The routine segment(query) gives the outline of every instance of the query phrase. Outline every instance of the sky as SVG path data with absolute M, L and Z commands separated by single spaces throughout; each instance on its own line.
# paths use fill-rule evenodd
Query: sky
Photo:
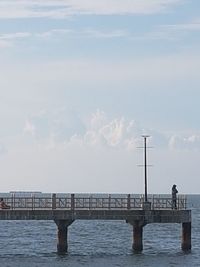
M 138 166 L 143 164 L 143 134 L 148 134 L 148 163 L 153 166 L 148 168 L 148 193 L 155 194 L 170 193 L 172 185 L 176 183 L 180 194 L 199 193 L 200 183 L 199 161 L 200 157 L 200 124 L 199 120 L 200 78 L 199 72 L 200 66 L 200 2 L 195 0 L 46 0 L 0 0 L 0 161 L 1 192 L 18 191 L 105 193 L 144 193 L 144 169 Z

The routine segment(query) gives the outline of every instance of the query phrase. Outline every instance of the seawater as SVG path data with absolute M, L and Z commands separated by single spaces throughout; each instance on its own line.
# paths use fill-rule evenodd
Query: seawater
M 68 238 L 69 250 L 68 254 L 64 256 L 60 256 L 56 254 L 57 236 L 57 227 L 53 221 L 0 221 L 0 266 L 4 267 L 8 266 L 23 267 L 34 267 L 38 266 L 59 267 L 63 266 L 70 267 L 78 267 L 82 266 L 93 267 L 115 267 L 150 266 L 155 267 L 159 266 L 164 267 L 177 267 L 200 266 L 200 195 L 188 196 L 189 206 L 192 210 L 192 249 L 191 253 L 185 253 L 181 251 L 181 224 L 151 224 L 144 227 L 144 249 L 142 253 L 138 254 L 133 253 L 132 248 L 132 227 L 123 221 L 75 221 L 69 228 Z

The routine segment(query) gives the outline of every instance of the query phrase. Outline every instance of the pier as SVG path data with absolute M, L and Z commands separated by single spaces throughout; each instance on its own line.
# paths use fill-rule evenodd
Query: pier
M 186 197 L 181 195 L 177 196 L 177 208 L 173 209 L 171 197 L 163 195 L 154 195 L 148 196 L 148 202 L 146 201 L 144 196 L 138 196 L 130 194 L 125 195 L 99 194 L 44 194 L 40 193 L 34 194 L 27 194 L 23 195 L 12 193 L 5 197 L 4 200 L 10 208 L 8 209 L 0 209 L 0 220 L 52 220 L 57 224 L 58 234 L 57 250 L 59 254 L 65 254 L 68 250 L 68 243 L 67 239 L 69 226 L 76 220 L 123 220 L 131 225 L 133 230 L 133 243 L 132 247 L 134 251 L 139 252 L 143 250 L 143 227 L 148 224 L 153 223 L 177 223 L 182 224 L 182 235 L 181 246 L 183 251 L 187 251 L 191 250 L 191 210 L 187 209 Z

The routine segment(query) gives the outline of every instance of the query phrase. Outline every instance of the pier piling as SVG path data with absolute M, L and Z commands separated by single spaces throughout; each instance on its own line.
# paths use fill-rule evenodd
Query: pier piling
M 182 223 L 182 249 L 183 251 L 187 251 L 191 250 L 191 222 L 186 222 L 188 223 Z
M 143 249 L 143 225 L 141 225 L 139 221 L 135 221 L 137 222 L 134 222 L 133 227 L 133 245 L 132 247 L 135 252 L 141 252 Z
M 72 224 L 73 222 L 73 220 L 55 220 L 55 222 L 58 228 L 57 237 L 57 250 L 58 254 L 63 254 L 67 253 L 68 249 L 68 226 Z
M 143 221 L 138 220 L 134 221 L 126 221 L 133 226 L 133 243 L 132 247 L 133 251 L 137 252 L 141 252 L 143 249 L 143 226 L 145 225 Z

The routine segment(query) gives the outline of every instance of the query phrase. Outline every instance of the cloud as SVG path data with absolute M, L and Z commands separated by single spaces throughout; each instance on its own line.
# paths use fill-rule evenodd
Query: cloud
M 42 115 L 38 116 L 34 116 L 26 121 L 24 128 L 24 133 L 33 137 L 40 143 L 46 144 L 47 140 L 49 140 L 51 144 L 53 140 L 59 145 L 61 144 L 65 146 L 77 143 L 88 146 L 100 146 L 113 148 L 117 148 L 122 147 L 126 149 L 131 149 L 135 148 L 138 141 L 138 133 L 142 133 L 133 120 L 126 120 L 123 118 L 109 119 L 104 112 L 98 110 L 91 115 L 90 119 L 85 122 L 78 117 L 73 114 L 67 116 L 63 116 L 62 112 L 54 112 L 51 114 L 46 113 Z M 65 115 L 68 114 L 64 112 Z
M 127 31 L 128 30 L 119 30 L 121 29 L 110 31 L 101 31 L 90 28 L 86 28 L 88 29 L 84 29 L 77 31 L 76 31 L 72 29 L 53 29 L 45 32 L 37 33 L 33 34 L 34 36 L 44 38 L 55 38 L 55 36 L 69 36 L 72 38 L 78 38 L 82 37 L 91 38 L 103 39 L 116 38 L 126 37 L 130 35 L 129 34 Z
M 156 0 L 152 1 L 146 0 L 101 0 L 102 1 L 96 0 L 46 0 L 44 3 L 39 0 L 4 0 L 0 2 L 0 19 L 11 18 L 27 18 L 36 17 L 59 18 L 65 18 L 69 16 L 86 14 L 87 15 L 112 15 L 135 14 L 150 14 L 159 13 L 178 4 L 182 4 L 182 0 Z
M 39 142 L 43 142 L 45 143 L 49 141 L 49 139 L 52 144 L 53 139 L 56 142 L 61 143 L 65 142 L 73 136 L 77 134 L 82 134 L 84 127 L 83 122 L 80 120 L 79 116 L 72 111 L 67 110 L 66 108 L 61 108 L 59 109 L 55 109 L 49 112 L 43 110 L 27 119 L 23 130 L 24 134 L 32 137 Z
M 200 23 L 187 23 L 183 24 L 179 24 L 163 25 L 158 28 L 158 31 L 149 34 L 149 37 L 151 37 L 155 39 L 162 39 L 175 40 L 179 40 L 184 38 L 185 36 L 185 34 L 189 34 L 192 32 L 196 32 L 200 31 Z
M 134 193 L 139 192 L 143 192 L 143 170 L 136 165 L 143 163 L 143 150 L 135 149 L 139 146 L 143 146 L 143 140 L 141 134 L 147 133 L 151 135 L 150 144 L 155 147 L 148 157 L 150 163 L 154 165 L 154 168 L 149 169 L 149 192 L 167 192 L 175 180 L 181 191 L 188 191 L 196 192 L 196 186 L 192 187 L 191 182 L 198 181 L 199 174 L 198 165 L 200 142 L 200 135 L 194 133 L 190 135 L 168 134 L 151 129 L 143 129 L 136 121 L 122 117 L 111 117 L 103 111 L 99 110 L 94 112 L 87 117 L 82 117 L 74 112 L 70 112 L 64 107 L 48 110 L 42 110 L 28 118 L 25 122 L 23 136 L 9 139 L 8 152 L 0 158 L 1 166 L 1 172 L 6 181 L 2 186 L 2 190 L 6 191 L 15 190 L 38 190 L 46 192 L 128 192 L 134 189 Z M 182 182 L 187 180 L 191 177 L 189 184 Z M 168 143 L 173 149 L 169 150 Z M 198 149 L 195 148 L 198 143 Z
M 198 134 L 191 134 L 193 135 L 185 136 L 181 136 L 175 135 L 171 136 L 170 140 L 169 141 L 169 147 L 172 149 L 196 150 L 199 151 L 200 147 L 200 135 Z
M 191 23 L 180 24 L 162 25 L 158 26 L 152 31 L 146 33 L 142 35 L 133 35 L 126 29 L 104 30 L 99 30 L 91 28 L 84 28 L 80 30 L 75 30 L 71 28 L 65 29 L 67 28 L 57 28 L 42 32 L 20 32 L 0 34 L 0 47 L 4 48 L 5 47 L 11 47 L 15 40 L 21 40 L 29 38 L 29 37 L 50 40 L 55 40 L 55 39 L 68 37 L 73 38 L 87 38 L 104 39 L 123 38 L 125 37 L 130 39 L 128 40 L 137 41 L 162 40 L 175 41 L 184 38 L 185 34 L 196 31 L 200 31 L 200 24 L 197 20 L 197 22 Z
M 28 120 L 25 122 L 24 131 L 24 132 L 33 136 L 35 136 L 36 132 L 36 130 L 35 126 L 32 121 Z
M 40 115 L 33 116 L 26 121 L 24 128 L 24 134 L 34 139 L 38 144 L 46 146 L 49 150 L 49 148 L 63 147 L 64 150 L 69 146 L 92 147 L 97 149 L 99 148 L 112 149 L 135 150 L 137 146 L 141 146 L 142 141 L 141 134 L 147 133 L 151 135 L 154 143 L 159 147 L 168 147 L 168 139 L 165 134 L 151 129 L 144 130 L 136 121 L 123 118 L 125 117 L 109 118 L 102 110 L 98 110 L 90 115 L 87 119 L 80 117 L 74 113 L 68 114 L 67 109 L 62 109 L 59 111 L 49 112 L 45 112 Z
M 18 32 L 14 33 L 10 33 L 4 34 L 0 34 L 0 40 L 3 40 L 1 39 L 5 40 L 16 39 L 30 37 L 32 34 L 28 32 Z
M 137 40 L 161 40 L 176 41 L 184 38 L 186 34 L 190 34 L 192 32 L 196 32 L 200 31 L 200 22 L 197 20 L 193 20 L 193 21 L 185 23 L 179 24 L 169 24 L 157 26 L 153 31 L 147 33 L 142 36 L 132 37 L 132 39 Z
M 2 48 L 13 47 L 16 43 L 16 41 L 22 40 L 26 40 L 31 37 L 32 39 L 31 38 L 32 42 L 34 39 L 36 40 L 40 39 L 43 40 L 47 39 L 49 41 L 52 37 L 54 41 L 55 38 L 59 38 L 70 34 L 72 37 L 73 35 L 77 36 L 83 33 L 78 32 L 76 34 L 73 30 L 69 29 L 50 29 L 52 30 L 41 32 L 12 32 L 8 33 L 0 34 L 0 48 Z
M 59 147 L 65 150 L 69 147 L 90 147 L 96 149 L 102 148 L 107 149 L 121 149 L 127 151 L 131 151 L 143 145 L 142 134 L 147 134 L 151 137 L 147 141 L 157 150 L 163 149 L 180 150 L 200 150 L 200 135 L 195 132 L 189 135 L 168 133 L 148 128 L 144 129 L 139 123 L 132 119 L 127 119 L 123 117 L 109 118 L 105 112 L 98 110 L 86 118 L 80 116 L 74 112 L 70 112 L 65 108 L 61 108 L 50 112 L 44 111 L 30 118 L 25 122 L 24 131 L 24 135 L 36 141 L 36 143 L 49 149 L 54 149 Z
M 197 20 L 186 23 L 179 24 L 175 24 L 163 25 L 162 28 L 168 30 L 176 32 L 180 32 L 187 31 L 185 32 L 195 31 L 199 31 L 200 29 L 200 22 Z
M 120 0 L 109 0 L 97 1 L 99 0 L 89 1 L 91 0 L 83 1 L 72 0 L 70 1 L 72 10 L 81 14 L 98 14 L 96 15 L 102 14 L 106 15 L 115 14 L 150 14 L 162 12 L 164 10 L 176 4 L 180 3 L 180 1 L 174 0 L 168 0 L 170 1 L 162 0 L 149 1 L 145 0 L 133 0 L 135 1 L 129 0 L 122 1 Z
M 10 33 L 0 34 L 0 48 L 10 48 L 14 46 L 16 40 L 22 40 L 26 38 L 28 38 L 32 36 L 32 34 L 28 32 L 16 32 L 14 33 Z
M 116 38 L 126 37 L 130 35 L 129 34 L 126 30 L 121 30 L 105 31 L 101 31 L 90 29 L 86 29 L 82 31 L 82 34 L 87 37 L 87 36 L 89 37 L 101 39 Z
M 20 32 L 0 34 L 0 43 L 1 41 L 0 47 L 7 47 L 12 45 L 11 41 L 19 39 L 26 39 L 30 37 L 36 38 L 47 39 L 53 38 L 53 39 L 62 37 L 63 38 L 67 36 L 71 38 L 83 38 L 81 37 L 88 38 L 104 39 L 117 38 L 122 38 L 126 37 L 133 41 L 156 40 L 162 39 L 172 41 L 177 40 L 181 38 L 185 32 L 198 31 L 200 30 L 200 24 L 198 20 L 196 22 L 181 24 L 161 25 L 157 27 L 152 31 L 140 36 L 134 36 L 126 29 L 104 30 L 99 30 L 91 28 L 87 28 L 80 30 L 76 30 L 68 28 L 69 29 L 63 28 L 57 28 L 42 32 Z
M 56 37 L 57 38 L 69 35 L 69 33 L 71 37 L 72 36 L 74 32 L 73 30 L 69 29 L 54 29 L 47 31 L 43 32 L 35 33 L 32 35 L 36 38 L 42 39 L 44 40 L 48 40 L 52 38 L 54 38 L 54 41 Z

